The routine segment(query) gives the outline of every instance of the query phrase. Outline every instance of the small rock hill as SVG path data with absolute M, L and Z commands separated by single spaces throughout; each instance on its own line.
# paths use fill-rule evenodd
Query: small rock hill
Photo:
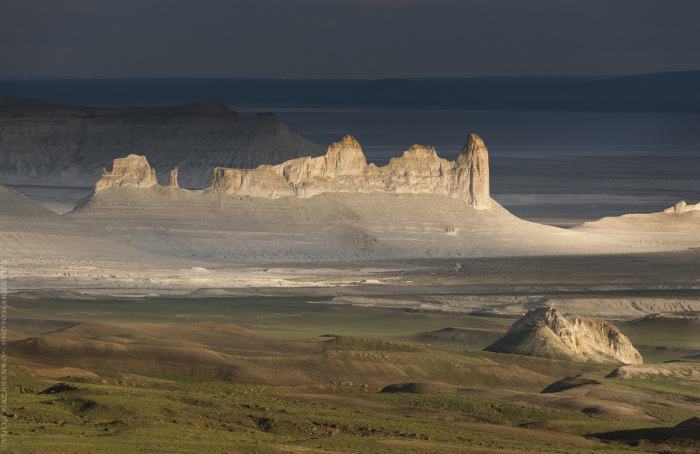
M 556 309 L 549 307 L 540 307 L 531 310 L 519 320 L 514 323 L 505 336 L 485 349 L 487 351 L 533 356 L 564 360 L 633 364 L 642 364 L 642 357 L 627 338 L 611 323 L 595 318 L 566 318 Z

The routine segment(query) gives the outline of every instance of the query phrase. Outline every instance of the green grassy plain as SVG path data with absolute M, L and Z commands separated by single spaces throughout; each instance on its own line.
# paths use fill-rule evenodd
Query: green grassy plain
M 700 404 L 697 381 L 663 377 L 626 379 L 605 377 L 615 366 L 566 362 L 480 351 L 496 333 L 505 332 L 514 319 L 477 317 L 463 314 L 426 312 L 333 305 L 301 298 L 255 298 L 201 299 L 156 298 L 123 300 L 68 300 L 14 299 L 9 323 L 13 331 L 31 336 L 78 323 L 99 321 L 168 324 L 202 322 L 239 325 L 286 343 L 331 334 L 315 354 L 245 353 L 244 362 L 270 372 L 278 384 L 262 386 L 245 380 L 238 382 L 144 366 L 131 368 L 81 367 L 87 374 L 48 375 L 40 365 L 10 363 L 7 410 L 10 453 L 79 453 L 225 452 L 236 453 L 407 453 L 506 452 L 596 453 L 635 452 L 641 443 L 653 451 L 700 452 L 700 441 L 675 437 L 668 428 L 697 415 Z M 563 395 L 558 403 L 539 392 L 557 380 L 578 375 L 591 378 L 596 386 L 636 396 L 628 402 L 603 402 L 615 411 L 592 411 L 565 403 L 575 395 Z M 691 334 L 661 324 L 656 332 L 630 323 L 623 328 L 634 342 L 641 338 L 652 347 L 698 349 L 700 342 Z M 411 381 L 433 383 L 437 389 L 420 392 L 379 392 L 384 385 Z M 456 341 L 422 335 L 452 327 L 465 336 Z M 59 381 L 73 386 L 52 394 L 39 394 Z M 285 382 L 286 376 L 309 378 Z M 236 345 L 218 351 L 235 352 Z M 209 332 L 218 326 L 205 324 Z M 627 412 L 615 412 L 618 404 Z
M 48 299 L 15 299 L 11 313 L 13 318 L 12 329 L 19 332 L 40 333 L 77 323 L 101 321 L 120 322 L 176 323 L 202 321 L 238 325 L 271 337 L 297 339 L 319 336 L 325 334 L 383 339 L 390 339 L 452 327 L 474 330 L 477 334 L 484 329 L 497 332 L 505 332 L 515 319 L 470 316 L 466 314 L 401 310 L 397 309 L 368 308 L 324 303 L 317 299 L 292 297 L 277 298 L 265 297 L 243 297 L 235 298 L 179 299 L 175 298 L 80 300 Z

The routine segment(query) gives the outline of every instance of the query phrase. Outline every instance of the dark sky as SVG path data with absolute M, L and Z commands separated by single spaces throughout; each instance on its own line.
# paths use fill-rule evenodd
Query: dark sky
M 318 78 L 462 77 L 493 75 L 600 75 L 631 74 L 700 69 L 700 0 L 231 0 L 4 0 L 0 9 L 0 77 L 109 77 L 202 76 Z

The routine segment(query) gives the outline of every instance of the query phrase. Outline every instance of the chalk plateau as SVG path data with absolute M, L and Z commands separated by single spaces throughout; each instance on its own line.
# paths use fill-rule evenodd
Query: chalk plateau
M 486 348 L 487 351 L 542 357 L 564 360 L 605 362 L 603 363 L 642 364 L 642 357 L 627 338 L 612 324 L 601 319 L 572 317 L 567 319 L 557 309 L 550 307 L 539 307 L 530 310 L 519 320 L 514 323 L 505 336 Z
M 27 265 L 27 276 L 51 274 L 53 280 L 68 272 L 56 257 L 78 257 L 85 266 L 111 269 L 148 260 L 153 263 L 184 267 L 235 264 L 308 262 L 319 263 L 407 259 L 502 257 L 677 251 L 700 247 L 700 211 L 621 216 L 567 229 L 527 222 L 514 216 L 489 197 L 488 151 L 478 136 L 470 135 L 462 152 L 454 162 L 439 158 L 433 148 L 415 145 L 382 168 L 368 164 L 358 143 L 350 136 L 331 146 L 324 156 L 295 159 L 276 165 L 266 165 L 253 169 L 217 168 L 207 189 L 195 190 L 179 188 L 178 179 L 185 176 L 181 168 L 154 168 L 145 157 L 133 154 L 118 158 L 95 185 L 93 193 L 65 215 L 56 215 L 9 189 L 1 188 L 0 245 L 10 259 L 20 257 L 28 264 L 45 260 L 57 265 Z M 166 276 L 150 282 L 155 287 L 181 280 Z M 85 277 L 99 284 L 105 273 Z M 213 282 L 199 279 L 199 287 L 215 286 Z M 157 172 L 170 172 L 170 182 L 161 176 Z
M 368 164 L 359 143 L 350 136 L 345 136 L 341 141 L 330 146 L 326 155 L 313 158 L 307 157 L 291 160 L 278 165 L 262 165 L 255 169 L 235 169 L 219 167 L 214 169 L 211 189 L 227 194 L 272 199 L 287 197 L 309 198 L 324 193 L 369 193 L 378 192 L 398 194 L 436 194 L 464 201 L 468 206 L 483 211 L 490 207 L 488 152 L 481 138 L 471 133 L 461 154 L 456 161 L 448 161 L 438 157 L 434 148 L 414 145 L 399 158 L 393 158 L 387 166 L 379 167 Z M 103 171 L 102 177 L 95 186 L 95 191 L 113 188 L 147 188 L 157 184 L 155 173 L 143 156 L 130 155 L 126 158 L 116 159 L 112 172 Z M 177 183 L 173 184 L 172 173 L 170 187 L 177 187 Z M 176 182 L 177 176 L 176 170 L 174 176 Z
M 338 260 L 572 254 L 606 253 L 657 250 L 678 250 L 700 245 L 700 237 L 696 234 L 697 220 L 661 213 L 664 232 L 661 236 L 648 228 L 647 218 L 622 224 L 613 218 L 610 231 L 594 224 L 575 229 L 563 229 L 527 222 L 515 217 L 490 198 L 487 148 L 479 136 L 470 134 L 458 159 L 451 161 L 439 158 L 434 148 L 415 145 L 383 167 L 368 164 L 359 144 L 351 135 L 330 146 L 324 156 L 293 159 L 277 165 L 263 165 L 253 169 L 215 168 L 209 189 L 189 190 L 177 187 L 178 172 L 171 170 L 170 185 L 160 185 L 145 157 L 133 155 L 115 160 L 112 171 L 104 170 L 102 178 L 95 184 L 93 194 L 79 203 L 74 211 L 66 215 L 76 224 L 110 234 L 116 240 L 152 254 L 218 260 Z

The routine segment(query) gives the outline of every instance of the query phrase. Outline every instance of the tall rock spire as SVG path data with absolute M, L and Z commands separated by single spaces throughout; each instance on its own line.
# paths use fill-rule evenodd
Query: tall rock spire
M 490 208 L 490 191 L 489 172 L 488 151 L 482 139 L 477 134 L 470 134 L 462 153 L 465 158 L 469 176 L 469 203 L 473 208 L 483 210 Z
M 179 188 L 178 179 L 178 167 L 175 167 L 170 173 L 170 178 L 169 187 Z

